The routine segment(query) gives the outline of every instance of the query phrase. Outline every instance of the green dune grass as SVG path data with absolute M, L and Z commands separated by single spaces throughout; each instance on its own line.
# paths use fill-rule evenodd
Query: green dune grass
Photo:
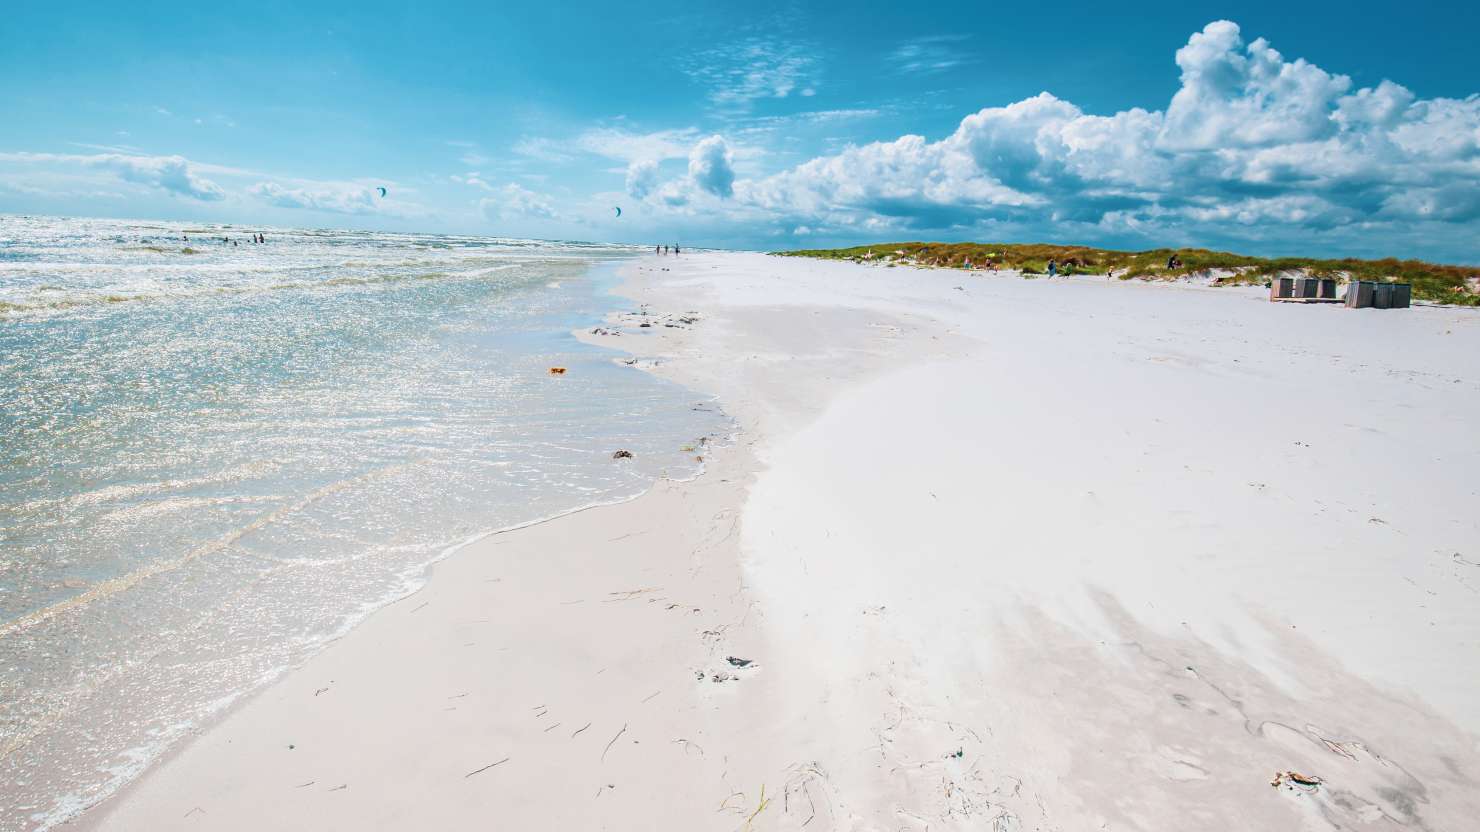
M 781 256 L 797 256 L 839 260 L 898 262 L 904 261 L 919 265 L 962 268 L 968 259 L 975 267 L 991 263 L 998 268 L 1020 270 L 1026 274 L 1044 274 L 1050 259 L 1057 261 L 1061 273 L 1104 274 L 1111 271 L 1119 279 L 1176 279 L 1207 270 L 1236 270 L 1216 282 L 1223 284 L 1264 284 L 1274 274 L 1299 272 L 1314 276 L 1410 283 L 1415 298 L 1441 303 L 1480 306 L 1480 266 L 1456 266 L 1390 258 L 1378 260 L 1298 258 L 1264 258 L 1200 249 L 1159 249 L 1131 252 L 1072 245 L 902 242 L 884 243 L 846 248 L 776 252 Z M 1175 254 L 1182 266 L 1169 270 L 1167 262 Z

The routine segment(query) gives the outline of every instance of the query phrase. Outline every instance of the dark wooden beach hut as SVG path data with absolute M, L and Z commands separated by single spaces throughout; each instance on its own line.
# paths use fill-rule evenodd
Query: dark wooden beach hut
M 1345 305 L 1350 308 L 1373 308 L 1384 309 L 1409 308 L 1411 301 L 1411 284 L 1376 281 L 1352 281 L 1348 287 L 1345 299 Z
M 1373 288 L 1374 284 L 1370 281 L 1350 281 L 1345 297 L 1345 305 L 1349 308 L 1366 308 L 1372 305 Z

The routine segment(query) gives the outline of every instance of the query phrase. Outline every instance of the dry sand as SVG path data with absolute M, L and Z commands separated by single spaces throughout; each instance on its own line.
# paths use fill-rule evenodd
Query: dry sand
M 1472 829 L 1480 806 L 1480 313 L 1431 307 L 1392 312 L 1267 304 L 1257 291 L 993 276 L 736 255 L 696 255 L 632 263 L 623 292 L 657 318 L 697 311 L 696 324 L 642 328 L 623 317 L 621 336 L 587 336 L 644 358 L 640 365 L 716 396 L 741 427 L 734 444 L 705 450 L 708 471 L 694 482 L 664 482 L 642 498 L 489 538 L 442 562 L 425 590 L 386 609 L 201 734 L 123 794 L 80 818 L 80 827 L 114 829 L 366 829 L 370 828 L 960 830 Z M 1269 785 L 1285 769 L 1323 781 Z

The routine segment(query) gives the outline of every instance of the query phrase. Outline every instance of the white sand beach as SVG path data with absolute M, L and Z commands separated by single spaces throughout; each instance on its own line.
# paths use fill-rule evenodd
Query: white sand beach
M 1480 316 L 1474 309 L 1355 310 L 1267 303 L 1262 290 L 876 267 L 744 253 L 636 259 L 624 269 L 631 314 L 609 322 L 621 335 L 584 335 L 717 402 L 739 425 L 733 442 L 695 448 L 707 467 L 695 481 L 664 481 L 643 497 L 486 538 L 441 562 L 424 589 L 385 609 L 196 735 L 136 783 L 70 824 L 83 829 L 1038 830 L 1471 829 L 1480 810 Z

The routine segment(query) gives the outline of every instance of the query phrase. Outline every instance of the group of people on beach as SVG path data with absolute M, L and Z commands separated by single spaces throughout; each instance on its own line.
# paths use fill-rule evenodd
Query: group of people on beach
M 665 255 L 669 253 L 670 246 L 666 245 L 655 245 L 655 255 L 660 254 Z M 680 254 L 680 248 L 677 244 L 671 246 L 671 253 L 676 256 L 676 255 Z
M 249 240 L 254 244 L 259 243 L 265 244 L 265 235 L 259 232 L 253 232 Z M 228 236 L 223 236 L 220 240 L 223 246 L 229 244 L 233 246 L 238 246 L 238 241 L 232 239 Z M 190 242 L 188 234 L 182 233 L 182 240 L 187 244 Z
M 989 258 L 983 263 L 973 263 L 969 256 L 963 257 L 963 267 L 968 270 L 984 270 L 994 272 L 998 271 L 998 264 Z

